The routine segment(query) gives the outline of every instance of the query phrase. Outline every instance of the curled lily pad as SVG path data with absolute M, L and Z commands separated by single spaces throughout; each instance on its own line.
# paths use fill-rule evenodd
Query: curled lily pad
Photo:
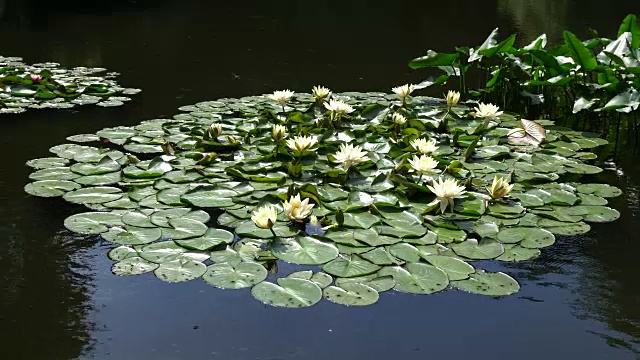
M 251 292 L 254 297 L 260 301 L 266 304 L 278 307 L 297 308 L 312 306 L 321 300 L 322 296 L 322 289 L 316 284 L 309 280 L 290 278 L 278 278 L 278 285 L 268 282 L 263 282 L 256 285 L 252 288 Z
M 268 273 L 264 266 L 256 263 L 246 262 L 243 262 L 233 265 L 226 263 L 217 263 L 208 266 L 206 272 L 203 276 L 203 280 L 212 285 L 217 287 L 229 289 L 237 289 L 251 287 L 261 282 L 266 278 Z

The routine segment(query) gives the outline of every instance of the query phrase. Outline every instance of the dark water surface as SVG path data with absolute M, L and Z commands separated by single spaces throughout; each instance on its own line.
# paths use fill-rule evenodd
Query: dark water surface
M 180 106 L 211 99 L 263 93 L 286 87 L 302 92 L 319 83 L 337 90 L 383 90 L 408 81 L 420 81 L 426 73 L 409 71 L 405 63 L 429 48 L 446 51 L 457 45 L 479 45 L 493 28 L 499 25 L 504 32 L 519 31 L 524 43 L 544 31 L 557 40 L 564 28 L 584 35 L 586 25 L 612 35 L 626 13 L 640 13 L 638 1 L 509 0 L 441 2 L 415 1 L 218 1 L 212 0 L 74 1 L 0 0 L 0 54 L 7 56 L 23 56 L 27 62 L 56 61 L 65 66 L 98 66 L 122 73 L 121 84 L 144 89 L 130 104 L 114 109 L 87 107 L 66 111 L 31 111 L 18 115 L 1 115 L 0 132 L 2 151 L 0 191 L 0 359 L 336 359 L 634 359 L 640 357 L 640 163 L 627 149 L 603 149 L 608 170 L 595 179 L 623 188 L 625 195 L 610 202 L 623 216 L 616 223 L 593 226 L 593 231 L 581 237 L 562 238 L 535 260 L 511 265 L 492 264 L 490 270 L 505 270 L 521 282 L 522 292 L 500 300 L 453 291 L 430 296 L 414 296 L 385 292 L 377 305 L 364 308 L 348 308 L 325 301 L 308 309 L 286 310 L 263 306 L 246 291 L 217 290 L 201 281 L 168 285 L 150 275 L 124 278 L 112 275 L 106 253 L 110 245 L 74 236 L 62 228 L 63 218 L 82 210 L 61 200 L 32 198 L 21 191 L 28 178 L 27 160 L 47 156 L 47 148 L 64 142 L 67 135 L 97 131 L 105 126 L 130 125 L 146 119 L 172 116 Z

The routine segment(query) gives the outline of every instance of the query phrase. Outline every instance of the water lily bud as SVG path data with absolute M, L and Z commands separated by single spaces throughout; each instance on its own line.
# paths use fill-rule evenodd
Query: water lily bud
M 313 226 L 317 226 L 319 224 L 319 220 L 316 215 L 311 215 L 309 223 Z
M 30 78 L 32 82 L 36 82 L 36 83 L 42 80 L 42 76 L 40 75 L 34 74 L 30 74 Z
M 508 181 L 501 177 L 499 178 L 495 176 L 491 187 L 486 189 L 489 191 L 490 195 L 493 199 L 499 199 L 508 196 L 513 188 L 513 184 L 509 184 Z
M 459 92 L 455 91 L 449 91 L 446 96 L 445 98 L 449 107 L 453 107 L 453 106 L 457 105 L 460 99 L 461 94 Z
M 272 228 L 275 223 L 277 219 L 278 212 L 277 208 L 271 205 L 267 205 L 262 207 L 255 210 L 252 214 L 251 218 L 257 226 L 264 229 L 268 229 Z
M 278 141 L 283 139 L 287 137 L 286 129 L 285 126 L 281 125 L 273 125 L 271 135 L 274 140 Z
M 399 125 L 403 125 L 405 124 L 407 120 L 406 117 L 398 113 L 394 113 L 392 116 L 392 119 L 395 124 Z
M 222 128 L 220 124 L 214 123 L 215 124 L 211 124 L 209 128 L 209 133 L 211 137 L 215 139 L 216 138 L 220 136 L 222 132 Z
M 238 142 L 237 138 L 234 136 L 230 135 L 226 137 L 227 141 L 231 144 L 237 144 Z

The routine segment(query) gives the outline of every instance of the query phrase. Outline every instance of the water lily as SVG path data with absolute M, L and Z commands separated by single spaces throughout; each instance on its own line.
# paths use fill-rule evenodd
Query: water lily
M 437 150 L 436 140 L 434 139 L 428 140 L 428 141 L 424 138 L 420 138 L 414 140 L 410 142 L 410 145 L 417 151 L 423 154 L 430 154 L 436 152 Z
M 422 155 L 419 157 L 414 154 L 413 158 L 408 160 L 411 165 L 413 169 L 422 174 L 427 173 L 431 173 L 435 172 L 435 170 L 439 163 L 438 161 L 431 157 L 426 155 Z
M 323 86 L 315 86 L 312 88 L 312 92 L 316 101 L 321 102 L 327 99 L 331 96 L 332 92 L 331 90 Z
M 292 139 L 287 139 L 286 143 L 289 148 L 294 151 L 301 152 L 309 150 L 313 148 L 317 143 L 317 138 L 312 136 L 297 136 Z
M 476 115 L 474 116 L 487 119 L 493 119 L 503 114 L 503 111 L 499 111 L 499 107 L 495 105 L 491 104 L 489 104 L 479 103 L 478 107 L 475 107 L 474 110 L 476 111 Z
M 367 154 L 360 146 L 355 146 L 348 144 L 342 144 L 340 147 L 338 152 L 334 154 L 335 159 L 334 162 L 339 163 L 343 168 L 348 169 L 352 166 L 357 165 L 361 163 L 369 161 Z
M 219 137 L 222 133 L 222 128 L 221 124 L 215 123 L 213 124 L 211 124 L 208 131 L 210 136 L 215 139 L 215 138 Z
M 397 113 L 395 113 L 392 115 L 392 119 L 395 125 L 403 125 L 405 124 L 407 120 L 406 117 L 401 114 Z
M 431 205 L 440 204 L 440 209 L 443 214 L 449 205 L 453 210 L 454 204 L 454 199 L 459 198 L 465 193 L 465 189 L 463 186 L 459 186 L 457 181 L 454 179 L 448 179 L 443 181 L 441 177 L 438 181 L 433 180 L 433 186 L 426 185 L 437 197 L 435 201 L 430 204 Z
M 255 210 L 252 214 L 251 218 L 258 227 L 265 229 L 271 229 L 277 220 L 278 210 L 275 206 L 271 205 L 266 205 L 262 207 Z
M 499 178 L 495 176 L 492 183 L 491 187 L 486 189 L 489 191 L 490 195 L 493 199 L 499 199 L 508 196 L 512 189 L 514 185 L 508 183 L 508 181 L 501 177 Z
M 42 80 L 42 76 L 40 75 L 34 74 L 30 74 L 30 80 L 35 83 L 36 83 Z
M 392 91 L 398 95 L 399 97 L 403 98 L 403 100 L 412 93 L 415 89 L 414 85 L 410 84 L 406 84 L 404 85 L 392 88 Z
M 340 100 L 330 100 L 325 106 L 331 113 L 330 117 L 333 121 L 337 116 L 348 114 L 356 110 L 351 106 L 344 102 Z
M 274 91 L 274 93 L 267 96 L 270 99 L 284 106 L 285 103 L 294 95 L 293 91 L 287 89 L 287 90 Z
M 454 91 L 449 91 L 445 97 L 448 107 L 452 107 L 458 104 L 461 95 L 460 92 Z
M 297 196 L 291 196 L 289 201 L 284 200 L 284 209 L 285 217 L 290 220 L 297 222 L 301 222 L 305 219 L 310 215 L 312 210 L 315 205 L 313 204 L 309 204 L 309 199 L 307 198 L 301 201 L 300 194 L 295 195 Z
M 281 125 L 273 125 L 272 128 L 271 135 L 274 140 L 279 141 L 287 137 L 287 134 L 285 126 Z

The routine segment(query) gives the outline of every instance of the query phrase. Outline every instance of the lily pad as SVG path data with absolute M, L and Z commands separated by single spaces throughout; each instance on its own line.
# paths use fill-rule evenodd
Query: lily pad
M 456 281 L 452 281 L 451 285 L 461 290 L 473 293 L 490 296 L 506 296 L 518 292 L 520 288 L 519 284 L 511 277 L 501 272 L 493 273 L 488 273 L 483 271 L 479 271 L 470 275 L 469 279 Z
M 256 263 L 246 262 L 243 262 L 233 265 L 226 263 L 217 263 L 208 266 L 206 272 L 203 276 L 203 280 L 212 285 L 220 288 L 229 289 L 237 289 L 251 287 L 263 281 L 267 277 L 268 273 L 264 266 Z
M 268 282 L 263 282 L 256 285 L 252 288 L 251 292 L 254 297 L 260 301 L 271 306 L 293 308 L 298 308 L 311 306 L 322 300 L 322 289 L 316 284 L 309 280 L 290 278 L 277 278 L 278 285 Z
M 307 265 L 320 265 L 328 262 L 334 259 L 338 256 L 338 249 L 332 244 L 323 242 L 314 238 L 306 236 L 299 236 L 295 238 L 277 238 L 271 249 L 272 253 L 277 257 L 283 260 L 291 263 Z
M 348 306 L 363 306 L 370 305 L 378 301 L 379 296 L 376 290 L 364 284 L 354 282 L 352 283 L 344 283 L 339 286 L 330 286 L 324 289 L 323 294 L 326 299 L 336 303 Z
M 194 260 L 186 259 L 178 259 L 171 261 L 162 263 L 154 270 L 154 274 L 160 279 L 167 282 L 183 282 L 192 280 L 205 274 L 207 267 L 202 263 Z
M 378 272 L 378 276 L 385 276 L 389 275 L 393 277 L 396 283 L 393 289 L 403 292 L 415 294 L 432 294 L 443 290 L 447 288 L 449 281 L 447 274 L 434 266 L 420 263 L 408 263 L 406 269 L 399 267 L 385 267 Z
M 157 269 L 159 265 L 145 260 L 139 257 L 130 257 L 116 263 L 112 267 L 112 272 L 117 275 L 123 276 L 128 275 L 139 275 L 147 273 L 153 271 Z

